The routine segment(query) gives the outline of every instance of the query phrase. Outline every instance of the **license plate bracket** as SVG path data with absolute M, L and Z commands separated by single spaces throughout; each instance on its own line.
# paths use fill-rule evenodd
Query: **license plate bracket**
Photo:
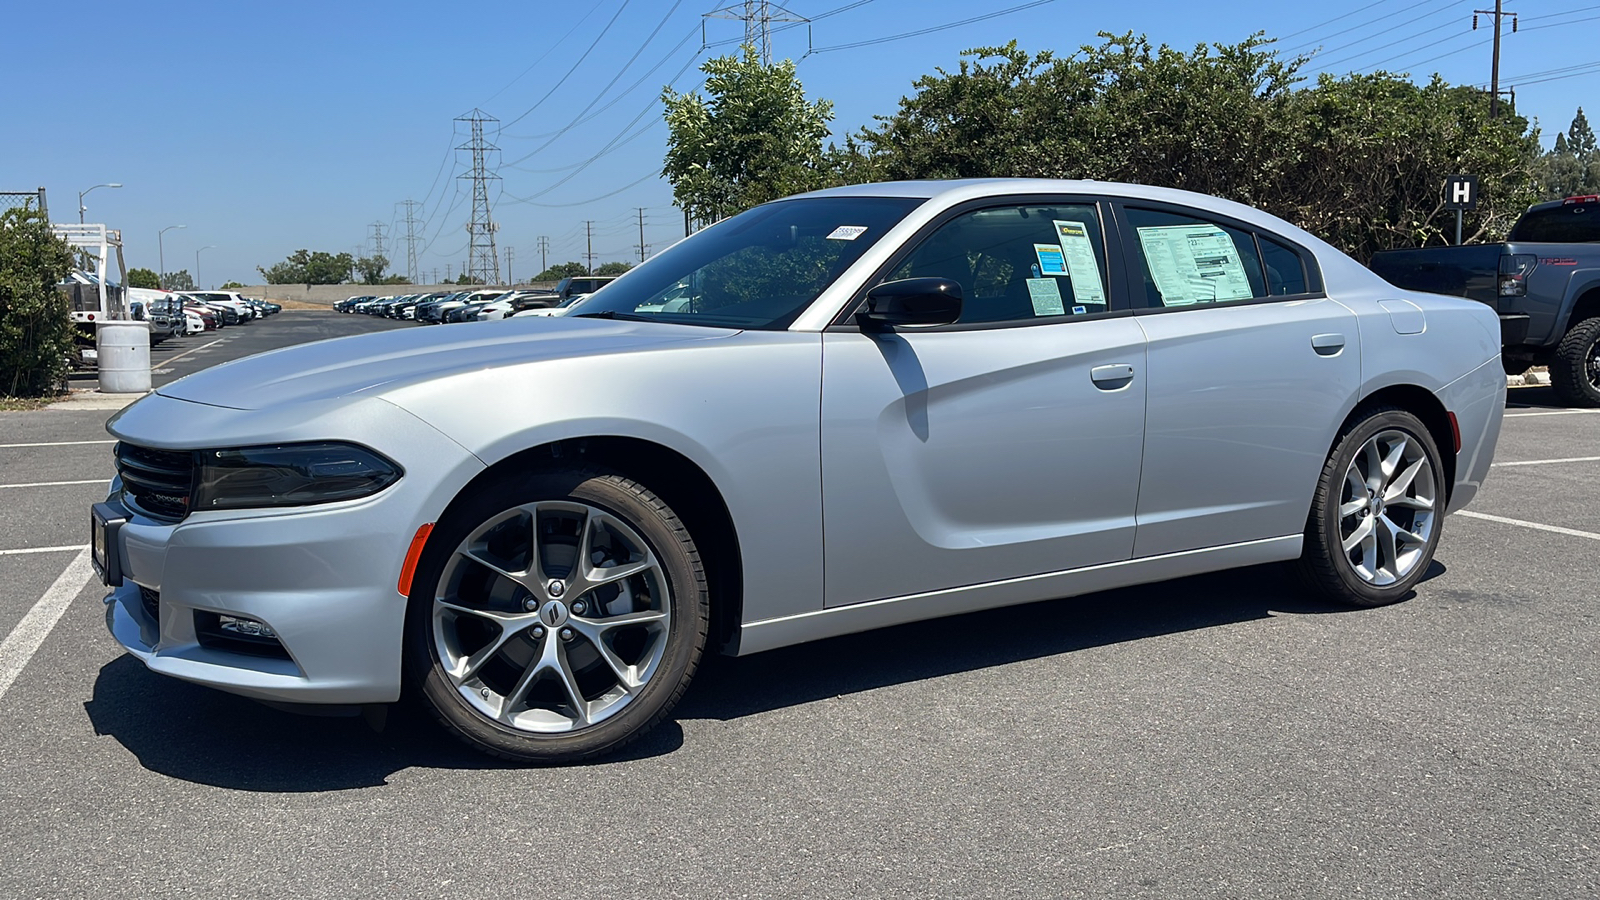
M 123 582 L 119 535 L 121 529 L 128 519 L 124 511 L 109 503 L 102 502 L 91 506 L 90 540 L 91 560 L 93 567 L 103 584 L 112 587 L 120 587 Z

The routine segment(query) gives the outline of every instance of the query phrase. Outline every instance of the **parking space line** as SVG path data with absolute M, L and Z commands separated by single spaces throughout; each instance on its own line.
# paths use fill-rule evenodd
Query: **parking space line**
M 174 362 L 187 356 L 220 343 L 227 338 L 219 338 L 199 347 L 194 348 L 176 356 L 159 360 L 159 364 L 163 366 L 168 366 Z
M 64 481 L 29 483 L 0 484 L 0 489 L 58 486 L 109 483 L 112 477 L 108 476 L 104 478 L 84 480 Z
M 1537 530 L 1585 538 L 1600 541 L 1600 533 L 1589 532 L 1557 526 L 1492 515 L 1466 510 L 1460 510 L 1455 515 L 1497 523 L 1517 526 Z
M 61 446 L 114 444 L 116 440 L 90 440 L 88 441 L 70 441 L 0 444 L 0 449 L 15 448 L 46 447 Z
M 1551 410 L 1534 412 L 1516 413 L 1508 413 L 1504 414 L 1504 418 L 1513 418 L 1560 415 L 1585 415 L 1600 414 L 1600 410 L 1580 409 L 1582 410 L 1567 409 L 1569 410 Z
M 93 573 L 88 549 L 84 548 L 69 564 L 0 645 L 0 700 L 53 629 L 72 601 L 89 583 Z
M 1508 467 L 1553 464 L 1600 461 L 1600 456 L 1583 457 L 1505 462 L 1492 463 L 1493 467 Z
M 85 549 L 87 545 L 72 545 L 0 550 L 0 556 L 5 556 L 40 553 L 72 551 Z

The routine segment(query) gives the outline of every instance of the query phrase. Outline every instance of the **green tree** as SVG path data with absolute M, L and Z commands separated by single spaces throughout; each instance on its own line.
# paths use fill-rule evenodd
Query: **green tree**
M 161 285 L 167 289 L 182 291 L 196 289 L 195 283 L 186 269 L 164 274 L 161 279 Z
M 711 221 L 730 216 L 760 203 L 830 183 L 823 146 L 833 114 L 830 101 L 807 102 L 792 61 L 765 66 L 748 44 L 737 54 L 711 59 L 704 64 L 706 99 L 696 93 L 678 94 L 667 87 L 662 94 L 670 136 L 663 171 L 672 183 L 677 204 L 697 220 Z
M 562 278 L 582 276 L 588 274 L 588 269 L 582 262 L 570 261 L 551 266 L 531 280 L 538 282 L 560 281 Z
M 369 257 L 361 257 L 355 260 L 355 270 L 361 277 L 362 283 L 372 285 L 384 283 L 384 273 L 390 264 L 387 257 L 381 254 L 375 254 Z
M 602 264 L 594 270 L 594 274 L 601 276 L 609 276 L 620 275 L 630 270 L 634 264 L 623 261 L 615 261 Z
M 1600 150 L 1595 149 L 1595 136 L 1580 106 L 1567 132 L 1557 132 L 1553 149 L 1539 157 L 1533 167 L 1535 183 L 1541 199 L 1549 200 L 1584 194 L 1600 193 Z
M 453 283 L 459 285 L 479 285 L 484 284 L 483 279 L 464 273 L 455 278 L 453 282 L 447 280 L 447 283 Z
M 1579 107 L 1566 135 L 1568 150 L 1582 161 L 1586 161 L 1595 154 L 1597 147 L 1595 134 L 1588 122 L 1582 107 Z
M 1491 120 L 1484 92 L 1434 79 L 1423 86 L 1389 73 L 1322 78 L 1307 87 L 1299 74 L 1305 57 L 1281 57 L 1261 33 L 1236 44 L 1201 45 L 1188 52 L 1153 46 L 1142 36 L 1101 34 L 1101 42 L 1064 59 L 1047 52 L 1032 56 L 1011 45 L 970 51 L 957 70 L 923 77 L 898 111 L 834 154 L 833 165 L 853 178 L 1065 177 L 1131 182 L 1192 190 L 1251 204 L 1290 220 L 1364 261 L 1375 250 L 1442 242 L 1454 219 L 1442 206 L 1442 184 L 1447 175 L 1466 171 L 1482 178 L 1480 207 L 1467 217 L 1468 233 L 1479 239 L 1500 235 L 1535 195 L 1529 176 L 1538 138 L 1514 112 Z
M 356 265 L 355 259 L 348 253 L 331 254 L 321 251 L 313 252 L 300 248 L 283 261 L 268 268 L 256 267 L 269 284 L 338 284 L 349 280 Z
M 245 288 L 247 286 L 237 281 L 228 281 L 220 286 L 219 290 L 237 290 Z
M 145 268 L 135 268 L 128 271 L 127 276 L 127 286 L 135 288 L 157 289 L 161 286 L 158 274 L 152 270 Z
M 13 208 L 0 214 L 0 392 L 10 396 L 38 397 L 54 392 L 63 377 L 74 342 L 74 328 L 67 296 L 55 288 L 72 269 L 72 252 L 68 244 L 54 236 L 44 215 L 30 208 Z

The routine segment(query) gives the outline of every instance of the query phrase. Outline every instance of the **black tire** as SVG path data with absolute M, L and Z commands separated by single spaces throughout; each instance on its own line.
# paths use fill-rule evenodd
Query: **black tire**
M 612 752 L 643 735 L 668 715 L 690 683 L 701 659 L 710 619 L 705 571 L 693 540 L 678 516 L 647 487 L 619 474 L 593 467 L 568 467 L 516 475 L 485 484 L 455 503 L 431 534 L 416 573 L 407 611 L 405 664 L 408 690 L 449 730 L 480 751 L 509 760 L 542 764 L 568 763 Z M 670 612 L 662 656 L 652 676 L 619 711 L 598 722 L 560 734 L 538 734 L 506 725 L 468 704 L 444 670 L 434 638 L 434 599 L 447 565 L 467 536 L 502 513 L 538 501 L 573 501 L 620 519 L 649 544 L 668 585 Z
M 1428 429 L 1415 415 L 1398 407 L 1380 406 L 1363 410 L 1335 442 L 1320 476 L 1308 518 L 1302 555 L 1296 565 L 1297 573 L 1308 588 L 1332 601 L 1360 607 L 1376 607 L 1405 600 L 1431 564 L 1441 533 L 1447 487 L 1440 453 Z M 1362 577 L 1344 550 L 1339 507 L 1346 477 L 1358 454 L 1370 439 L 1387 431 L 1398 431 L 1418 444 L 1427 460 L 1436 494 L 1430 529 L 1420 557 L 1399 580 L 1379 586 Z
M 1570 329 L 1558 344 L 1549 368 L 1552 387 L 1560 400 L 1570 406 L 1590 408 L 1600 407 L 1600 316 L 1583 320 Z

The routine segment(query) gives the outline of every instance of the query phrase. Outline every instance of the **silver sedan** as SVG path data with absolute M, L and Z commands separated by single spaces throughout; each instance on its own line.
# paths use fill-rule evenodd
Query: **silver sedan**
M 1363 607 L 1404 600 L 1429 568 L 1446 514 L 1470 502 L 1489 469 L 1505 402 L 1496 314 L 1483 304 L 1399 290 L 1308 233 L 1252 208 L 1187 192 L 1092 182 L 995 180 L 861 185 L 771 202 L 696 233 L 592 295 L 573 316 L 511 319 L 468 329 L 396 331 L 294 347 L 216 367 L 159 389 L 111 421 L 119 476 L 91 518 L 112 635 L 153 671 L 269 701 L 358 707 L 397 701 L 406 687 L 448 727 L 482 750 L 522 761 L 565 761 L 613 751 L 668 715 L 707 651 L 741 654 L 899 623 L 1276 561 L 1294 564 L 1311 590 Z

